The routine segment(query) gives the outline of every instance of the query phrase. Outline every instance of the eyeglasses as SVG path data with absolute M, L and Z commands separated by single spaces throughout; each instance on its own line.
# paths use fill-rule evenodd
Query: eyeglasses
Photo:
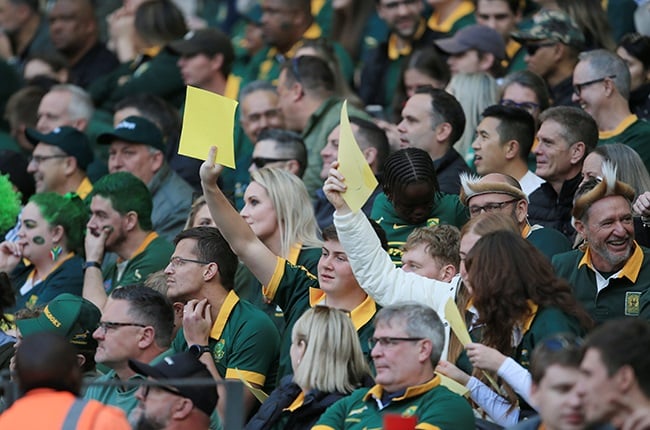
M 206 261 L 192 259 L 184 258 L 179 256 L 175 256 L 175 257 L 170 258 L 169 265 L 170 263 L 173 267 L 177 267 L 181 266 L 185 263 L 193 263 L 205 265 L 210 264 L 210 262 Z
M 29 162 L 30 163 L 41 164 L 41 163 L 50 159 L 61 158 L 65 158 L 69 156 L 64 154 L 59 154 L 57 155 L 52 155 L 46 156 L 34 155 L 28 158 Z
M 502 210 L 506 206 L 512 203 L 519 201 L 519 199 L 512 199 L 504 202 L 494 203 L 489 203 L 485 205 L 481 206 L 470 206 L 469 211 L 471 216 L 476 216 L 480 214 L 480 213 L 484 211 L 487 213 L 491 213 L 496 212 Z
M 389 11 L 394 11 L 398 9 L 400 5 L 409 6 L 413 6 L 417 4 L 421 3 L 421 0 L 402 0 L 400 1 L 392 1 L 387 3 L 381 4 L 381 8 L 382 7 Z
M 284 162 L 289 161 L 292 159 L 290 158 L 273 158 L 259 157 L 256 157 L 252 158 L 252 163 L 259 169 L 260 169 L 266 166 L 267 164 L 277 162 Z
M 148 325 L 138 323 L 116 322 L 100 321 L 98 325 L 98 329 L 102 330 L 104 336 L 108 330 L 115 330 L 124 327 L 132 326 L 144 328 Z
M 378 343 L 382 347 L 390 347 L 395 346 L 401 342 L 415 342 L 420 341 L 426 339 L 421 337 L 372 337 L 368 339 L 368 345 L 372 350 Z
M 503 106 L 512 107 L 522 109 L 532 114 L 539 108 L 539 104 L 531 102 L 526 102 L 518 103 L 513 100 L 509 99 L 503 99 L 499 102 Z
M 147 384 L 142 387 L 142 396 L 145 400 L 147 398 L 152 387 L 153 388 L 159 389 L 178 396 L 183 396 L 180 392 L 176 391 L 173 387 L 167 387 L 169 386 L 155 384 L 155 385 L 151 384 L 151 385 Z
M 524 48 L 529 56 L 534 56 L 540 48 L 545 47 L 555 46 L 558 42 L 547 42 L 549 43 L 529 44 L 525 44 Z
M 604 77 L 585 82 L 576 84 L 573 85 L 573 91 L 577 96 L 581 96 L 581 91 L 587 86 L 598 83 L 602 82 L 608 79 L 612 79 L 616 77 L 616 75 L 610 75 Z

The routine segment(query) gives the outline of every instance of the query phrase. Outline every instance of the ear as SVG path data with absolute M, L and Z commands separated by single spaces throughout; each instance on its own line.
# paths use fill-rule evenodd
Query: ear
M 431 340 L 429 339 L 424 339 L 420 344 L 420 349 L 418 353 L 418 361 L 421 363 L 425 363 L 430 362 L 431 358 L 431 354 L 433 346 Z
M 77 160 L 74 156 L 69 156 L 64 159 L 64 173 L 67 177 L 68 176 L 72 175 L 77 169 Z
M 89 123 L 89 121 L 85 119 L 81 118 L 77 119 L 72 122 L 72 126 L 77 129 L 81 131 L 86 130 L 87 127 Z
M 586 239 L 586 235 L 584 234 L 586 230 L 586 226 L 585 225 L 581 220 L 576 219 L 575 218 L 573 223 L 576 230 L 584 239 Z
M 491 53 L 483 53 L 479 61 L 479 70 L 486 72 L 490 70 L 494 64 L 495 64 L 496 60 L 495 56 Z
M 64 234 L 64 229 L 61 225 L 57 225 L 53 227 L 52 227 L 50 231 L 52 235 L 52 241 L 55 242 L 61 242 L 63 238 Z
M 139 335 L 137 346 L 142 350 L 149 348 L 151 345 L 155 343 L 155 330 L 152 326 L 148 326 L 143 328 Z
M 519 142 L 515 140 L 511 140 L 503 144 L 504 153 L 506 158 L 506 160 L 510 161 L 519 157 L 519 153 L 520 147 Z
M 178 420 L 183 420 L 190 414 L 194 407 L 192 400 L 184 397 L 178 397 L 176 402 L 172 405 L 171 410 L 171 418 Z
M 605 93 L 606 97 L 611 97 L 616 89 L 613 80 L 609 78 L 608 78 L 604 80 L 605 89 Z
M 182 327 L 183 314 L 184 308 L 184 304 L 180 302 L 174 302 L 172 306 L 173 306 L 174 312 L 174 325 L 177 329 L 178 328 Z
M 139 223 L 138 214 L 134 211 L 128 211 L 124 216 L 122 220 L 123 223 L 125 228 L 129 232 L 133 230 L 137 227 Z
M 584 142 L 580 141 L 573 144 L 570 149 L 570 164 L 575 165 L 580 164 L 583 160 L 585 156 L 586 148 Z
M 300 170 L 300 165 L 297 160 L 290 160 L 286 162 L 285 166 L 285 170 L 286 170 L 297 176 Z
M 372 147 L 368 147 L 362 151 L 365 159 L 366 159 L 367 163 L 372 167 L 374 162 L 375 164 L 376 162 L 378 153 L 377 148 Z
M 85 364 L 86 360 L 86 359 L 83 354 L 78 354 L 76 355 L 77 359 L 77 363 L 79 368 L 80 368 Z
M 515 213 L 517 218 L 517 222 L 520 224 L 524 222 L 527 216 L 528 210 L 528 203 L 524 200 L 522 199 L 517 202 L 515 208 Z
M 151 155 L 152 160 L 151 171 L 154 173 L 158 172 L 162 166 L 164 162 L 164 155 L 162 151 L 157 151 Z
M 450 123 L 446 122 L 442 122 L 444 123 L 438 125 L 436 128 L 436 138 L 438 142 L 444 142 L 448 140 L 453 130 L 453 128 Z M 455 142 L 450 142 L 451 145 Z
M 620 393 L 626 393 L 630 391 L 637 384 L 636 379 L 635 373 L 633 369 L 630 365 L 624 365 L 614 374 L 613 378 L 615 382 Z
M 289 92 L 291 96 L 292 101 L 296 102 L 301 100 L 304 96 L 305 94 L 303 86 L 299 82 L 295 81 L 297 82 L 292 83 L 289 88 Z
M 554 62 L 556 62 L 560 61 L 565 55 L 565 50 L 568 49 L 566 46 L 561 43 L 557 43 L 553 48 L 552 60 L 553 58 Z
M 458 270 L 451 264 L 447 264 L 442 267 L 440 271 L 440 281 L 446 282 L 450 282 L 454 276 L 458 273 Z
M 210 61 L 212 69 L 216 71 L 221 70 L 224 60 L 223 54 L 216 54 Z
M 214 262 L 212 262 L 206 266 L 203 270 L 203 281 L 208 282 L 215 278 L 219 276 L 218 268 L 218 264 Z

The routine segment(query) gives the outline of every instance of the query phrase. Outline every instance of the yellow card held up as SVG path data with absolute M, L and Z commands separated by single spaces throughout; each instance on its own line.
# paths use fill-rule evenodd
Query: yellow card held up
M 472 342 L 471 338 L 469 334 L 464 320 L 453 299 L 450 297 L 445 305 L 445 317 L 447 321 L 448 321 L 453 332 L 459 339 L 463 346 L 468 344 Z
M 256 398 L 260 403 L 262 403 L 270 396 L 263 391 L 263 390 L 253 387 L 248 381 L 244 379 L 244 377 L 237 367 L 235 369 L 237 376 Z
M 216 162 L 231 168 L 235 168 L 234 149 L 234 120 L 235 112 L 238 102 L 209 91 L 187 85 L 187 89 L 181 136 L 178 153 L 187 156 L 203 160 L 205 159 L 210 147 L 214 145 L 218 147 Z
M 338 154 L 339 170 L 344 177 L 347 190 L 341 195 L 353 212 L 359 211 L 377 187 L 378 183 L 371 169 L 357 143 L 353 135 L 349 120 L 346 100 L 341 107 L 340 124 L 339 150 Z

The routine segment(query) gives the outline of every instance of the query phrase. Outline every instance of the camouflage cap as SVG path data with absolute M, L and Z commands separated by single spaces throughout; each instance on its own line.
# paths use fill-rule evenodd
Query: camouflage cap
M 561 11 L 545 11 L 538 12 L 533 18 L 533 25 L 528 29 L 511 33 L 513 39 L 521 43 L 534 41 L 551 40 L 579 49 L 583 48 L 585 43 L 585 39 L 583 34 L 573 19 L 568 15 Z

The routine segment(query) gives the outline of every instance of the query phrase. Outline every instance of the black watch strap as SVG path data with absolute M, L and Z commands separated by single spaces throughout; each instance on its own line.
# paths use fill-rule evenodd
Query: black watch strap
M 93 261 L 86 261 L 83 265 L 83 269 L 84 271 L 89 268 L 94 267 L 95 267 L 101 270 L 102 268 L 101 264 L 99 262 Z
M 204 353 L 208 353 L 211 352 L 211 348 L 207 345 L 202 345 L 194 344 L 189 347 L 189 352 L 194 356 L 199 359 Z

